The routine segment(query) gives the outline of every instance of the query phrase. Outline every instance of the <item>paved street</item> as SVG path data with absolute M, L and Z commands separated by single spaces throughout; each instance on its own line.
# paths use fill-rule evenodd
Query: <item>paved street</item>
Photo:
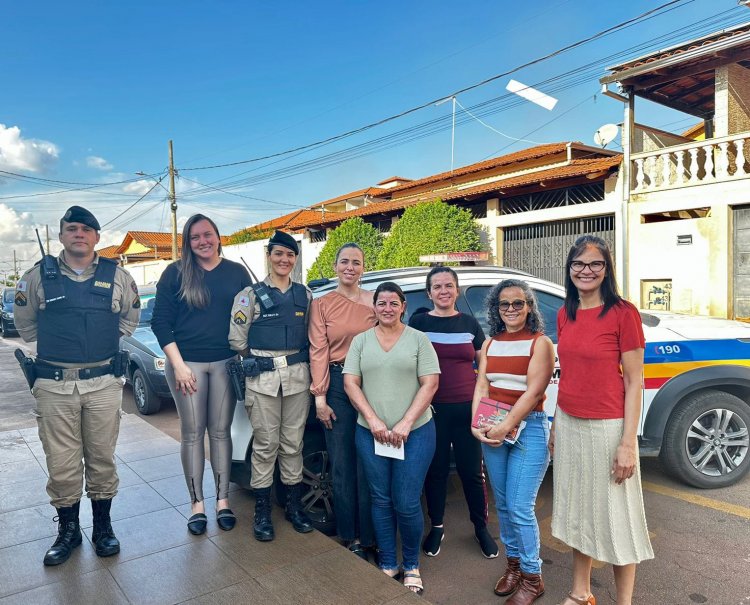
M 113 561 L 97 561 L 87 541 L 67 566 L 57 570 L 44 569 L 39 561 L 52 536 L 51 509 L 45 504 L 43 462 L 30 409 L 30 395 L 8 373 L 18 371 L 9 348 L 0 342 L 0 479 L 0 597 L 0 605 L 7 602 L 59 602 L 87 592 L 89 583 L 133 602 L 182 602 L 210 584 L 178 583 L 195 556 L 209 569 L 220 569 L 220 588 L 199 602 L 240 601 L 259 598 L 299 603 L 417 602 L 397 585 L 382 582 L 374 568 L 356 562 L 331 540 L 317 533 L 312 539 L 283 531 L 268 554 L 248 536 L 252 499 L 241 489 L 232 494 L 233 507 L 241 516 L 237 529 L 224 535 L 212 524 L 207 538 L 192 538 L 183 528 L 188 509 L 177 453 L 178 418 L 171 404 L 154 416 L 125 415 L 118 454 L 123 470 L 123 486 L 115 529 L 123 536 L 123 553 Z M 667 605 L 748 605 L 750 598 L 747 570 L 750 566 L 750 476 L 731 488 L 709 491 L 690 488 L 667 478 L 656 459 L 642 460 L 645 505 L 656 558 L 639 566 L 635 603 Z M 503 563 L 482 558 L 472 533 L 458 477 L 452 476 L 446 516 L 446 536 L 439 557 L 421 559 L 426 588 L 425 599 L 437 604 L 502 604 L 491 591 Z M 571 556 L 550 534 L 551 471 L 543 483 L 538 502 L 538 515 L 542 528 L 542 552 L 547 593 L 536 602 L 542 605 L 556 604 L 568 590 Z M 599 604 L 614 603 L 611 567 L 595 566 L 593 591 Z M 14 470 L 19 464 L 33 467 L 34 473 L 10 488 Z M 6 463 L 9 455 L 21 456 L 25 444 L 33 456 Z M 124 411 L 134 411 L 130 389 L 126 386 Z M 10 429 L 18 432 L 9 445 Z M 7 344 L 18 345 L 18 339 L 8 339 Z M 358 586 L 366 587 L 367 595 L 363 596 Z M 492 522 L 492 531 L 497 534 L 497 522 Z

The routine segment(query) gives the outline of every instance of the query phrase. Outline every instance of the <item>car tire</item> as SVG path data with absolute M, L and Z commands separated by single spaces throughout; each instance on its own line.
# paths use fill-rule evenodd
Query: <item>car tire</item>
M 304 487 L 302 501 L 305 512 L 311 520 L 315 529 L 329 536 L 336 535 L 335 515 L 333 509 L 333 493 L 331 464 L 326 447 L 324 436 L 319 428 L 315 426 L 306 426 L 303 449 L 303 483 Z M 281 482 L 278 464 L 274 476 L 274 496 L 278 505 L 284 507 L 286 503 L 286 486 Z
M 690 485 L 701 488 L 720 488 L 736 483 L 750 470 L 750 452 L 748 433 L 750 425 L 750 406 L 738 397 L 718 390 L 706 390 L 691 395 L 682 400 L 672 413 L 668 421 L 660 454 L 660 458 L 667 472 L 676 478 Z
M 134 401 L 137 409 L 143 415 L 150 415 L 159 412 L 161 405 L 161 398 L 155 393 L 146 380 L 142 370 L 137 368 L 133 373 L 132 384 Z

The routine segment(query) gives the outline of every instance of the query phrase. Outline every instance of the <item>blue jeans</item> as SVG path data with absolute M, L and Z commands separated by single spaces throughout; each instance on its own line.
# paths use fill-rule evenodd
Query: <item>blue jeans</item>
M 549 463 L 547 444 L 549 436 L 549 422 L 544 412 L 531 412 L 526 419 L 526 424 L 518 441 L 514 445 L 504 444 L 495 448 L 482 443 L 485 464 L 493 490 L 500 527 L 500 538 L 505 548 L 506 556 L 520 559 L 521 570 L 528 574 L 541 574 L 541 568 L 539 528 L 535 513 L 536 497 Z
M 330 385 L 327 394 L 327 402 L 337 416 L 331 430 L 323 429 L 332 468 L 333 498 L 337 532 L 341 540 L 348 542 L 358 538 L 363 546 L 375 546 L 375 542 L 369 490 L 355 444 L 355 430 L 358 414 L 344 391 L 342 368 L 330 366 Z
M 424 527 L 424 519 L 420 500 L 425 477 L 435 450 L 435 423 L 431 421 L 411 432 L 405 445 L 405 460 L 399 460 L 375 455 L 373 433 L 357 424 L 355 439 L 370 490 L 372 502 L 372 518 L 380 555 L 379 565 L 381 569 L 394 569 L 398 566 L 396 548 L 397 526 L 401 536 L 403 569 L 407 571 L 419 568 L 419 549 Z

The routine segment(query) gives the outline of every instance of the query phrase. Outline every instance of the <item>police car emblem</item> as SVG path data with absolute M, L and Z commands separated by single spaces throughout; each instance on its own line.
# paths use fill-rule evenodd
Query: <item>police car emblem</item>
M 242 311 L 238 311 L 234 314 L 233 319 L 234 323 L 238 325 L 245 325 L 247 322 L 247 317 Z

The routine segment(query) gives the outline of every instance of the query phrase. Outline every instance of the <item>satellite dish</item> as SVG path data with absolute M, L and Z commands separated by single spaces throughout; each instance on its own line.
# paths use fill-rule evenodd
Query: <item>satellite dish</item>
M 604 148 L 618 136 L 619 132 L 619 127 L 615 124 L 610 123 L 602 126 L 595 132 L 593 138 L 596 144 Z

